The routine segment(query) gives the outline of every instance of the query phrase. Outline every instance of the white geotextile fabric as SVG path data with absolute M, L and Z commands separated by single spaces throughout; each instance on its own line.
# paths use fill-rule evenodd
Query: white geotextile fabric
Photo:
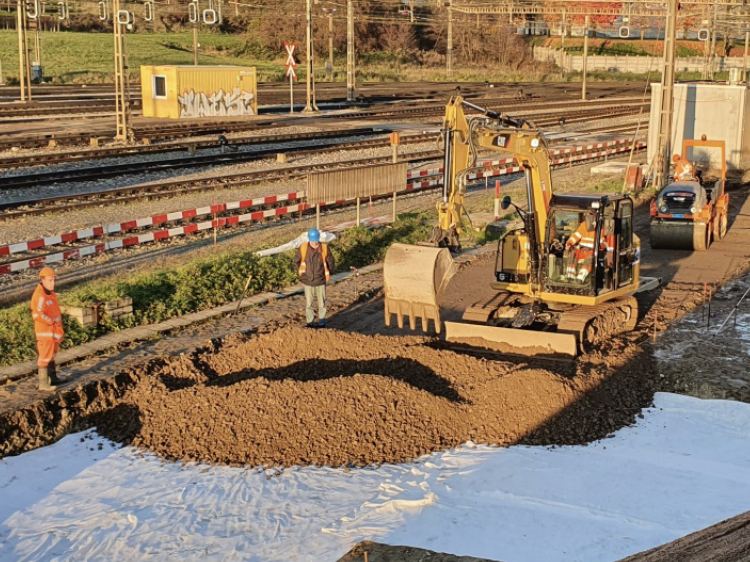
M 365 539 L 514 562 L 612 561 L 664 543 L 750 509 L 750 405 L 734 402 L 705 400 L 659 393 L 653 406 L 635 426 L 620 430 L 614 437 L 583 447 L 516 447 L 497 449 L 471 444 L 404 464 L 362 469 L 297 468 L 280 472 L 169 463 L 130 448 L 117 449 L 91 432 L 71 435 L 51 446 L 0 461 L 0 560 L 170 560 L 335 561 L 359 541 Z

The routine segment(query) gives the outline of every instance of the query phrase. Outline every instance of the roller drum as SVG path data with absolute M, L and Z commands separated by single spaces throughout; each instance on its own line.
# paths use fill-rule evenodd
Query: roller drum
M 650 225 L 650 244 L 652 248 L 659 249 L 705 250 L 707 239 L 707 225 L 703 223 L 684 221 L 652 221 Z

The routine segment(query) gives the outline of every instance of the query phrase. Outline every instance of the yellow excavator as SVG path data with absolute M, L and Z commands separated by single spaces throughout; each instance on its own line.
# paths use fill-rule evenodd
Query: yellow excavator
M 456 270 L 450 251 L 460 250 L 461 225 L 467 181 L 480 149 L 511 153 L 525 174 L 527 206 L 522 209 L 505 196 L 502 205 L 503 211 L 513 206 L 523 225 L 507 233 L 498 242 L 492 287 L 496 292 L 489 300 L 472 305 L 463 314 L 462 322 L 445 322 L 447 341 L 512 353 L 575 356 L 586 347 L 635 327 L 639 309 L 633 293 L 657 286 L 660 280 L 640 277 L 640 241 L 633 231 L 633 200 L 625 194 L 552 194 L 549 151 L 545 137 L 528 122 L 484 109 L 455 96 L 448 102 L 442 130 L 445 142 L 443 198 L 437 203 L 438 223 L 426 245 L 393 244 L 389 249 L 384 262 L 385 322 L 389 326 L 394 313 L 400 328 L 406 316 L 413 330 L 419 317 L 425 332 L 431 319 L 438 334 L 441 330 L 439 299 Z M 482 113 L 466 119 L 464 106 Z

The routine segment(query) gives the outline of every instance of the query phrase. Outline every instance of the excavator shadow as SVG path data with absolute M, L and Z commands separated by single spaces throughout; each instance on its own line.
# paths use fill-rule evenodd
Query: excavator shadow
M 205 386 L 226 387 L 251 379 L 262 378 L 272 381 L 292 380 L 300 382 L 312 382 L 358 375 L 386 376 L 403 382 L 415 388 L 455 403 L 466 403 L 449 381 L 418 361 L 409 358 L 395 357 L 386 357 L 367 360 L 351 360 L 347 359 L 329 360 L 316 358 L 299 361 L 283 367 L 244 370 L 213 378 Z

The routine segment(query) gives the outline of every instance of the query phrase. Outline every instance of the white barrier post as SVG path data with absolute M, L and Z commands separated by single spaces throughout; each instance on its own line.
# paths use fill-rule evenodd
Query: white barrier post
M 495 221 L 499 220 L 500 216 L 500 192 L 501 182 L 498 180 L 496 180 L 495 185 L 494 213 L 494 219 Z

